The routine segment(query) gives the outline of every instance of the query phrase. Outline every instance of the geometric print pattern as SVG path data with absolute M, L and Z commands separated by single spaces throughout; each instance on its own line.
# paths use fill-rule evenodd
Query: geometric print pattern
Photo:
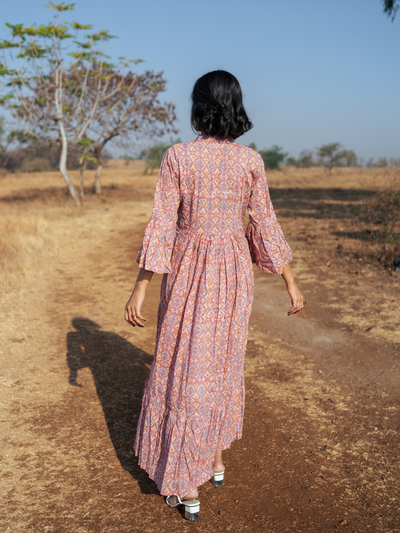
M 229 139 L 201 135 L 193 142 L 177 144 L 165 153 L 156 185 L 153 210 L 137 260 L 140 267 L 158 273 L 164 273 L 157 322 L 156 350 L 151 370 L 146 382 L 134 448 L 141 466 L 157 484 L 161 494 L 183 496 L 213 477 L 212 464 L 216 450 L 230 448 L 231 442 L 242 437 L 244 402 L 244 385 L 243 370 L 249 318 L 253 301 L 253 261 L 265 272 L 280 274 L 293 257 L 276 218 L 270 198 L 262 159 L 258 153 Z M 245 211 L 249 210 L 249 223 L 245 233 L 242 224 Z

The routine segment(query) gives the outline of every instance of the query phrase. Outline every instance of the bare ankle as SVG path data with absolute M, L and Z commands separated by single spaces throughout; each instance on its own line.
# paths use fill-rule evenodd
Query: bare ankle
M 221 472 L 225 469 L 222 458 L 222 450 L 217 450 L 215 454 L 215 455 L 213 463 L 212 468 L 214 472 Z
M 221 472 L 225 470 L 225 467 L 223 463 L 221 462 L 217 462 L 219 463 L 214 462 L 212 466 L 212 470 L 215 472 Z
M 196 488 L 184 496 L 182 499 L 183 500 L 195 499 L 198 498 L 199 494 L 198 489 Z

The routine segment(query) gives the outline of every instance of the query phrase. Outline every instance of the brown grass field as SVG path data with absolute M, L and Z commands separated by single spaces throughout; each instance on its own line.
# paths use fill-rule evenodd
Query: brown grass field
M 335 169 L 331 175 L 321 168 L 303 169 L 286 168 L 268 174 L 273 204 L 294 254 L 293 268 L 308 304 L 304 312 L 288 318 L 289 301 L 280 277 L 263 274 L 255 267 L 255 299 L 246 358 L 246 407 L 243 439 L 226 452 L 227 480 L 224 489 L 215 489 L 209 482 L 200 488 L 201 522 L 186 523 L 178 511 L 167 507 L 149 477 L 138 467 L 132 448 L 142 392 L 154 349 L 160 275 L 150 287 L 144 310 L 148 319 L 145 329 L 130 329 L 122 315 L 137 273 L 136 256 L 151 209 L 156 176 L 143 176 L 143 163 L 110 162 L 103 175 L 103 194 L 98 198 L 90 192 L 94 172 L 88 172 L 85 207 L 75 208 L 58 173 L 0 175 L 0 399 L 2 406 L 0 532 L 184 532 L 189 531 L 276 532 L 400 532 L 399 432 L 400 428 L 400 274 L 383 267 L 377 242 L 371 238 L 376 227 L 361 218 L 365 204 L 380 188 L 400 183 L 399 169 Z M 69 379 L 70 371 L 77 371 L 77 380 Z M 78 173 L 71 173 L 78 184 Z

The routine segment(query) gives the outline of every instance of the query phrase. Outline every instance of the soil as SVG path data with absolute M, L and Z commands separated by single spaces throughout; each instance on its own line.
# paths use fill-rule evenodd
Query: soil
M 225 452 L 226 487 L 216 489 L 209 482 L 200 487 L 201 521 L 192 523 L 185 521 L 178 510 L 169 508 L 146 473 L 139 468 L 132 449 L 143 387 L 154 351 L 157 306 L 161 276 L 154 276 L 144 308 L 147 323 L 145 329 L 131 328 L 123 321 L 123 312 L 137 273 L 136 256 L 151 209 L 154 178 L 135 175 L 127 168 L 116 173 L 105 171 L 103 196 L 99 199 L 88 193 L 85 209 L 74 208 L 56 175 L 0 177 L 0 206 L 4 216 L 42 216 L 48 221 L 48 253 L 25 273 L 24 283 L 18 290 L 10 286 L 1 301 L 0 359 L 3 370 L 0 380 L 0 400 L 2 405 L 1 488 L 3 502 L 0 513 L 1 532 L 208 532 L 396 532 L 400 531 L 399 418 L 400 404 L 400 315 L 399 311 L 400 277 L 361 255 L 356 216 L 361 202 L 374 192 L 355 176 L 350 189 L 344 174 L 328 178 L 321 173 L 304 181 L 301 174 L 271 174 L 271 195 L 294 256 L 293 268 L 307 302 L 304 312 L 288 318 L 290 303 L 281 277 L 264 274 L 255 267 L 255 298 L 245 364 L 246 402 L 243 438 Z

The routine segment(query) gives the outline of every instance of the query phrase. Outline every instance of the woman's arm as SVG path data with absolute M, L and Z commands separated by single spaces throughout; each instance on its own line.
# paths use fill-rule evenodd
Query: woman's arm
M 285 266 L 290 263 L 292 259 L 292 255 L 290 247 L 286 241 L 279 223 L 276 217 L 271 200 L 263 161 L 260 155 L 255 153 L 251 163 L 251 171 L 252 179 L 250 196 L 248 201 L 249 223 L 246 231 L 246 235 L 252 260 L 262 270 L 268 273 L 281 274 Z
M 133 326 L 145 327 L 142 321 L 147 321 L 141 314 L 141 307 L 145 299 L 147 287 L 151 280 L 154 272 L 140 268 L 134 289 L 125 307 L 125 320 Z
M 292 308 L 289 310 L 288 315 L 291 315 L 296 313 L 303 309 L 306 303 L 302 294 L 296 282 L 291 268 L 289 264 L 284 267 L 282 274 L 281 274 L 286 283 L 286 287 L 291 299 L 292 303 Z

